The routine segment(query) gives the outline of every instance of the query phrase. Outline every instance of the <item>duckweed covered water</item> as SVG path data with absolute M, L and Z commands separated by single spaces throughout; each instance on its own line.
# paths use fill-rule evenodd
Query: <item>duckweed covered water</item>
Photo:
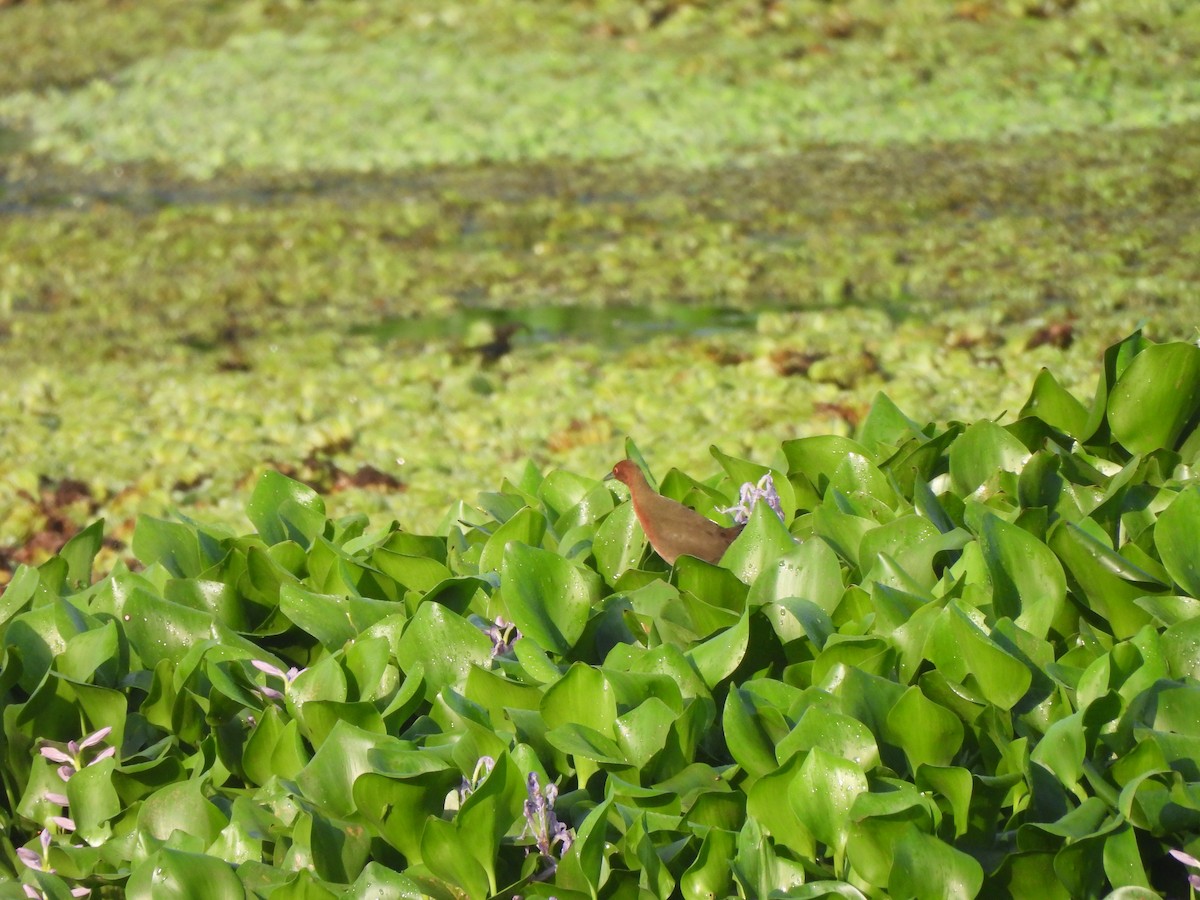
M 1020 407 L 1029 370 L 1049 365 L 1069 387 L 1087 390 L 1097 352 L 1141 324 L 1159 339 L 1193 336 L 1200 247 L 1194 198 L 1200 151 L 1197 6 L 1163 1 L 1124 11 L 1086 1 L 1038 20 L 987 2 L 969 16 L 939 3 L 799 2 L 770 17 L 755 5 L 679 6 L 655 24 L 642 3 L 546 4 L 378 4 L 140 4 L 125 17 L 105 3 L 83 1 L 0 8 L 0 55 L 20 62 L 0 76 L 0 349 L 7 378 L 0 392 L 0 545 L 11 548 L 106 514 L 118 553 L 136 513 L 200 508 L 241 528 L 244 491 L 261 468 L 274 465 L 331 491 L 331 502 L 428 529 L 443 517 L 448 497 L 463 497 L 525 459 L 590 472 L 607 471 L 632 433 L 659 467 L 705 468 L 709 443 L 752 456 L 800 434 L 852 431 L 878 389 L 929 418 L 974 418 Z M 482 351 L 510 325 L 523 326 L 493 357 Z

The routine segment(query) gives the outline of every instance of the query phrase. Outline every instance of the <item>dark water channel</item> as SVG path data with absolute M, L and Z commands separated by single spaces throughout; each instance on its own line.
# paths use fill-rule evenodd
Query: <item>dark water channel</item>
M 0 128 L 0 216 L 21 216 L 63 210 L 115 207 L 136 215 L 152 215 L 162 209 L 223 204 L 256 207 L 332 199 L 351 208 L 361 202 L 436 196 L 444 192 L 521 203 L 539 195 L 558 195 L 570 188 L 575 203 L 603 202 L 634 205 L 648 201 L 657 191 L 674 189 L 649 182 L 644 195 L 624 192 L 610 182 L 571 179 L 570 174 L 538 170 L 523 173 L 484 167 L 467 173 L 426 172 L 361 175 L 321 174 L 276 179 L 254 178 L 191 182 L 144 169 L 116 169 L 95 173 L 38 167 L 17 177 L 3 167 L 3 155 L 19 153 L 21 143 L 16 133 Z M 484 305 L 483 297 L 461 296 L 458 309 L 424 315 L 386 318 L 374 323 L 352 326 L 352 333 L 388 343 L 460 342 L 483 322 L 490 327 L 501 356 L 511 344 L 524 345 L 582 341 L 620 349 L 663 334 L 696 337 L 754 331 L 760 312 L 781 310 L 780 303 L 768 301 L 749 308 L 680 301 L 609 306 L 602 308 L 580 307 L 552 297 L 539 306 L 503 310 Z M 477 228 L 469 234 L 470 241 L 490 240 Z
M 458 339 L 480 322 L 488 323 L 497 335 L 507 334 L 518 344 L 585 341 L 611 347 L 624 347 L 656 336 L 678 334 L 694 338 L 724 333 L 754 331 L 761 310 L 715 306 L 655 303 L 647 306 L 611 306 L 603 308 L 590 308 L 558 304 L 511 310 L 469 308 L 445 314 L 385 319 L 376 324 L 357 326 L 352 333 L 377 337 L 380 341 L 407 343 L 437 342 Z

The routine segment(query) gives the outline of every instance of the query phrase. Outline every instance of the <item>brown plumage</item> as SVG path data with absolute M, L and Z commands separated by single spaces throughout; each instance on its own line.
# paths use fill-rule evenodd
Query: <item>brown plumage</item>
M 617 463 L 610 476 L 629 486 L 634 511 L 653 549 L 669 564 L 673 565 L 680 555 L 689 555 L 715 564 L 719 561 L 728 547 L 741 532 L 744 526 L 723 527 L 695 511 L 654 491 L 639 468 L 633 461 L 626 459 Z

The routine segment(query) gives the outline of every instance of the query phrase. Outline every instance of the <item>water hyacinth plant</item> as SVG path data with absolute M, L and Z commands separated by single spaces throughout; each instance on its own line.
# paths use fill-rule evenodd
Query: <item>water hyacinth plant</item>
M 702 480 L 672 472 L 658 481 L 663 495 L 707 509 L 740 508 L 748 521 L 717 564 L 682 555 L 669 568 L 648 551 L 629 502 L 597 477 L 528 467 L 501 488 L 457 505 L 440 533 L 419 535 L 357 516 L 330 519 L 317 492 L 274 472 L 258 481 L 249 508 L 256 532 L 238 537 L 191 521 L 139 520 L 140 570 L 123 567 L 95 581 L 80 541 L 40 568 L 20 567 L 0 603 L 5 743 L 0 779 L 10 804 L 8 875 L 47 897 L 98 889 L 133 897 L 172 896 L 172 885 L 207 884 L 221 896 L 368 895 L 381 891 L 435 897 L 764 896 L 800 891 L 848 896 L 996 896 L 1101 897 L 1112 891 L 1184 894 L 1197 866 L 1184 849 L 1200 838 L 1194 759 L 1199 703 L 1200 537 L 1200 347 L 1131 336 L 1108 350 L 1091 400 L 1078 399 L 1044 371 L 1012 420 L 919 424 L 880 394 L 855 433 L 786 440 L 769 467 L 713 449 L 718 474 Z M 78 738 L 80 721 L 106 725 Z

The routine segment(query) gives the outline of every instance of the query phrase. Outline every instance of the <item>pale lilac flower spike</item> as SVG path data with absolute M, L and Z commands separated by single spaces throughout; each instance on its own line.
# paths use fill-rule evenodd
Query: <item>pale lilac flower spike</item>
M 530 834 L 534 839 L 539 852 L 546 864 L 546 870 L 533 877 L 538 880 L 548 877 L 556 871 L 558 861 L 553 855 L 554 846 L 558 844 L 560 856 L 570 848 L 574 839 L 564 823 L 559 822 L 553 808 L 557 795 L 557 787 L 551 783 L 542 790 L 536 772 L 531 772 L 527 779 L 527 792 L 529 797 L 524 804 L 524 814 L 527 824 L 522 834 Z
M 306 670 L 292 667 L 286 672 L 272 664 L 261 660 L 251 659 L 251 664 L 260 671 L 279 679 L 284 683 L 284 691 L 289 687 L 299 674 Z M 284 696 L 283 692 L 264 686 L 257 688 L 259 692 L 269 699 L 282 700 Z
M 1200 870 L 1200 860 L 1181 850 L 1172 849 L 1169 852 L 1171 856 L 1189 868 L 1195 870 Z M 1189 883 L 1194 890 L 1200 890 L 1200 872 L 1194 870 L 1189 876 Z
M 51 837 L 48 829 L 43 829 L 39 836 L 39 840 L 42 849 L 40 855 L 35 851 L 25 847 L 16 848 L 16 853 L 21 862 L 31 869 L 46 872 L 54 872 L 47 863 Z
M 463 777 L 459 790 L 459 800 L 460 804 L 465 801 L 468 796 L 476 790 L 484 778 L 491 772 L 495 765 L 495 760 L 490 756 L 484 755 L 479 758 L 470 778 Z
M 68 741 L 66 752 L 54 746 L 46 745 L 42 746 L 39 751 L 42 756 L 54 762 L 62 763 L 57 771 L 62 781 L 67 781 L 75 772 L 115 755 L 116 747 L 108 746 L 95 755 L 89 762 L 84 763 L 84 750 L 101 744 L 113 730 L 109 725 L 77 741 Z
M 718 511 L 732 515 L 736 524 L 746 524 L 754 507 L 760 500 L 766 501 L 782 522 L 785 517 L 780 499 L 773 482 L 772 474 L 768 472 L 761 477 L 757 484 L 746 482 L 742 484 L 739 493 L 739 504 Z

